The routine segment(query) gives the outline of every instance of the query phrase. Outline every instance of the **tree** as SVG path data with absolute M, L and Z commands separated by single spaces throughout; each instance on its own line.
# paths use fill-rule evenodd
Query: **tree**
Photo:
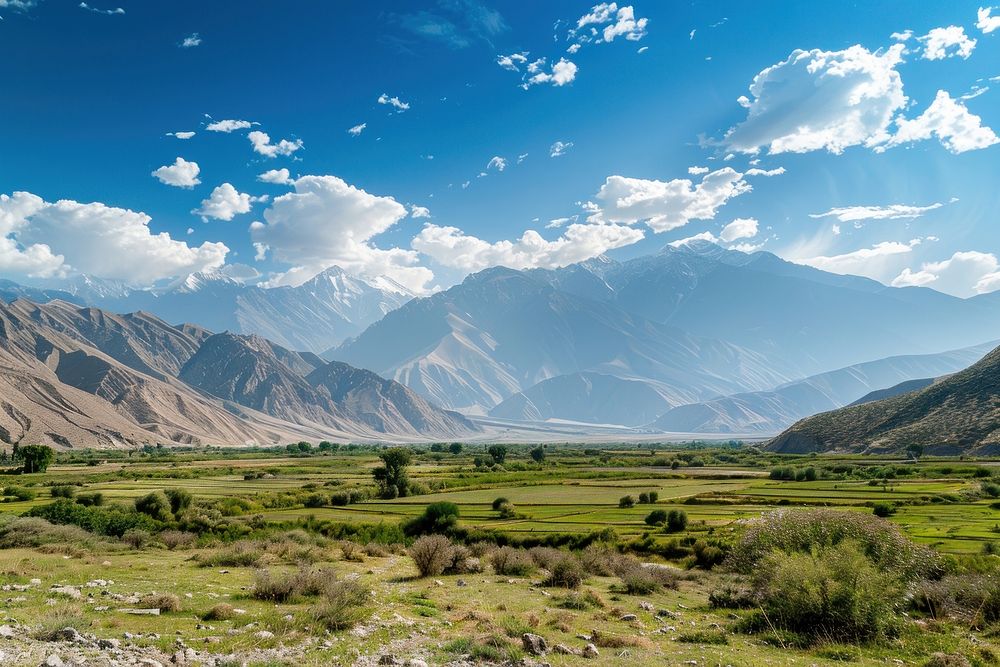
M 153 492 L 135 499 L 134 504 L 136 511 L 137 511 L 159 521 L 169 521 L 171 518 L 170 503 L 165 494 L 161 492 Z
M 449 449 L 450 453 L 454 455 L 458 455 L 462 453 L 463 447 L 462 443 L 455 442 L 450 444 Z
M 311 452 L 312 448 L 312 444 L 306 441 L 302 441 L 296 444 L 299 452 L 303 453 L 307 453 Z
M 667 532 L 679 532 L 684 530 L 687 526 L 688 522 L 688 518 L 685 512 L 681 510 L 671 510 L 667 515 L 666 528 Z
M 336 452 L 339 448 L 340 445 L 329 441 L 324 440 L 319 443 L 318 447 L 320 452 Z
M 45 472 L 54 458 L 54 450 L 50 447 L 43 445 L 28 445 L 17 449 L 15 455 L 23 461 L 23 472 L 28 473 L 36 473 Z
M 494 463 L 501 466 L 504 462 L 507 454 L 507 448 L 502 445 L 493 445 L 488 448 L 487 452 L 492 458 Z
M 906 451 L 909 457 L 914 460 L 918 460 L 923 455 L 924 449 L 923 445 L 916 443 L 912 443 L 907 446 Z
M 539 446 L 531 450 L 530 454 L 532 459 L 537 463 L 542 463 L 545 459 L 546 453 L 544 447 Z
M 178 516 L 184 511 L 190 507 L 193 497 L 191 493 L 185 489 L 169 489 L 164 492 L 169 502 L 171 511 L 174 516 Z
M 422 535 L 434 533 L 448 533 L 456 524 L 460 514 L 458 506 L 453 503 L 445 501 L 441 501 L 427 505 L 423 514 L 404 524 L 403 529 L 407 535 Z
M 651 512 L 644 520 L 647 525 L 654 526 L 663 525 L 667 520 L 667 512 L 663 510 L 659 509 Z
M 627 495 L 620 498 L 619 503 L 619 508 L 625 509 L 634 507 L 636 501 L 634 497 L 630 495 Z
M 389 499 L 408 495 L 409 484 L 406 470 L 411 461 L 411 452 L 404 448 L 393 448 L 382 451 L 379 455 L 384 464 L 373 471 L 373 477 L 379 488 L 381 497 Z

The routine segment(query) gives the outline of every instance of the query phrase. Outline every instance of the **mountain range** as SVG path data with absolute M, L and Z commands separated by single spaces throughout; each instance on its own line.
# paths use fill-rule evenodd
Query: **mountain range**
M 326 398 L 313 374 L 319 362 L 336 361 L 371 372 L 367 382 L 395 381 L 429 404 L 481 418 L 481 423 L 572 423 L 655 432 L 771 435 L 810 414 L 843 406 L 902 382 L 932 378 L 962 369 L 984 353 L 983 341 L 997 338 L 1000 331 L 1000 296 L 994 293 L 961 300 L 924 287 L 893 288 L 865 278 L 833 274 L 788 262 L 766 252 L 742 253 L 697 240 L 620 263 L 603 257 L 558 269 L 519 271 L 497 267 L 474 274 L 447 290 L 418 299 L 390 281 L 364 282 L 333 266 L 300 286 L 267 288 L 242 282 L 223 270 L 192 275 L 168 285 L 143 290 L 83 276 L 29 287 L 0 281 L 0 299 L 74 302 L 117 312 L 148 312 L 191 333 L 199 328 L 229 336 L 211 344 L 238 347 L 246 358 L 270 368 L 269 349 L 297 350 L 298 360 L 278 359 L 290 373 L 266 373 L 289 393 L 263 400 L 270 389 L 260 383 L 261 369 L 250 372 L 245 386 L 223 384 L 237 379 L 217 373 L 216 366 L 177 368 L 172 379 L 248 409 L 273 411 L 271 417 L 320 428 L 339 428 L 347 422 L 392 430 L 399 420 L 384 409 L 368 421 L 341 413 L 347 404 L 366 404 L 349 393 Z M 209 356 L 210 344 L 197 363 L 223 363 Z
M 969 368 L 937 380 L 924 388 L 820 414 L 801 420 L 766 445 L 772 451 L 791 453 L 826 452 L 899 453 L 918 443 L 927 454 L 950 455 L 964 454 L 995 456 L 1000 450 L 1000 348 L 996 348 Z
M 44 304 L 19 299 L 0 306 L 0 441 L 40 443 L 64 447 L 125 447 L 151 443 L 236 444 L 269 444 L 295 439 L 436 439 L 470 436 L 481 429 L 460 415 L 439 409 L 407 388 L 364 371 L 326 362 L 314 354 L 294 352 L 260 337 L 227 333 L 215 334 L 197 325 L 171 325 L 145 312 L 119 315 L 58 300 Z

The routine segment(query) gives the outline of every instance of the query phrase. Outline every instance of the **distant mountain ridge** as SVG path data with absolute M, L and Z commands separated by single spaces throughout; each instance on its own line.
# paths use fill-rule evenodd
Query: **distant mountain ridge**
M 934 382 L 923 389 L 820 414 L 801 420 L 765 445 L 772 451 L 792 453 L 825 452 L 900 453 L 911 445 L 919 445 L 929 454 L 994 456 L 1000 452 L 1000 348 L 996 348 L 969 368 Z
M 230 445 L 277 443 L 288 439 L 334 439 L 455 438 L 477 433 L 481 429 L 458 414 L 442 411 L 395 382 L 372 378 L 360 371 L 345 376 L 336 400 L 317 373 L 328 364 L 313 353 L 295 353 L 260 337 L 215 333 L 193 325 L 173 326 L 145 312 L 120 315 L 56 300 L 42 305 L 20 299 L 0 306 L 0 441 L 42 443 L 62 447 L 129 447 L 147 443 L 190 443 Z M 342 363 L 334 371 L 345 374 Z

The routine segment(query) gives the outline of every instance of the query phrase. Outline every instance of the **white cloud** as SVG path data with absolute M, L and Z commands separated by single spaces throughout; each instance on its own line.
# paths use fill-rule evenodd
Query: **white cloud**
M 199 33 L 195 32 L 185 37 L 180 44 L 180 48 L 191 48 L 199 46 L 202 42 L 202 38 L 200 37 Z
M 900 219 L 914 219 L 920 217 L 929 211 L 937 209 L 944 205 L 940 203 L 934 203 L 927 206 L 916 206 L 900 204 L 895 204 L 883 206 L 859 206 L 837 207 L 823 213 L 810 214 L 809 217 L 816 219 L 830 217 L 834 217 L 843 222 L 853 222 L 865 220 Z
M 753 177 L 754 176 L 771 177 L 781 175 L 787 172 L 784 167 L 778 167 L 773 169 L 767 170 L 756 168 L 747 169 L 744 175 Z
M 977 14 L 977 19 L 976 27 L 981 30 L 984 34 L 988 34 L 1000 28 L 1000 15 L 992 16 L 992 8 L 988 7 L 986 8 L 979 8 Z
M 752 238 L 758 234 L 758 221 L 753 218 L 737 218 L 723 228 L 719 236 L 721 240 L 728 243 L 740 239 Z
M 166 232 L 152 233 L 149 227 L 150 218 L 146 214 L 96 203 L 85 204 L 69 200 L 49 203 L 30 193 L 19 192 L 10 197 L 0 194 L 0 271 L 28 276 L 45 277 L 81 272 L 102 278 L 123 280 L 133 284 L 146 285 L 158 280 L 222 266 L 229 249 L 224 244 L 207 242 L 196 248 L 172 239 Z
M 589 12 L 578 19 L 576 28 L 570 31 L 571 38 L 579 34 L 580 41 L 612 42 L 617 36 L 623 36 L 630 41 L 638 41 L 645 36 L 648 23 L 648 18 L 635 18 L 633 6 L 624 6 L 620 8 L 615 2 L 596 4 Z M 596 29 L 580 34 L 580 29 L 590 26 L 600 26 L 605 26 L 599 33 Z
M 627 40 L 634 41 L 641 40 L 646 34 L 646 29 L 648 22 L 648 18 L 642 18 L 636 19 L 634 15 L 634 11 L 632 6 L 626 6 L 619 9 L 614 23 L 605 27 L 602 34 L 604 42 L 610 42 L 619 36 L 624 36 Z
M 907 243 L 891 241 L 878 243 L 873 246 L 838 255 L 792 259 L 791 261 L 834 273 L 866 276 L 878 280 L 883 276 L 892 258 L 912 252 L 913 248 L 920 244 L 920 239 L 914 239 Z
M 354 136 L 358 136 L 364 131 L 367 126 L 367 123 L 361 123 L 348 129 L 347 131 L 350 135 Z
M 125 15 L 125 10 L 120 7 L 109 9 L 102 9 L 88 5 L 86 2 L 81 2 L 79 5 L 80 8 L 96 13 L 104 15 Z
M 941 261 L 924 263 L 917 272 L 906 267 L 892 282 L 892 286 L 929 286 L 946 293 L 964 297 L 979 293 L 989 292 L 1000 288 L 1000 264 L 994 254 L 975 251 L 961 251 L 955 253 L 948 259 Z
M 574 146 L 573 142 L 555 141 L 550 147 L 549 153 L 551 158 L 559 157 L 565 155 L 568 150 Z
M 497 57 L 497 64 L 501 67 L 510 71 L 519 72 L 519 68 L 527 62 L 527 57 L 530 53 L 526 52 L 515 53 L 508 55 L 501 55 Z
M 399 97 L 395 96 L 390 97 L 387 93 L 382 93 L 377 99 L 378 104 L 391 106 L 400 113 L 404 112 L 410 108 L 410 104 L 402 101 Z
M 442 227 L 428 223 L 413 240 L 412 247 L 446 266 L 472 272 L 499 265 L 517 269 L 540 268 L 557 268 L 595 257 L 609 250 L 638 242 L 644 236 L 642 231 L 625 225 L 601 224 L 571 224 L 557 240 L 549 241 L 533 230 L 526 230 L 518 240 L 491 243 L 465 233 L 454 227 Z
M 689 245 L 695 242 L 707 242 L 716 244 L 720 241 L 715 235 L 708 231 L 706 231 L 688 237 L 673 241 L 667 244 L 671 247 L 677 248 Z
M 692 220 L 709 220 L 714 218 L 718 209 L 730 199 L 750 191 L 752 186 L 743 179 L 743 175 L 728 166 L 707 174 L 696 184 L 689 179 L 676 179 L 665 181 L 628 178 L 616 175 L 608 177 L 595 197 L 599 203 L 592 206 L 590 220 L 629 223 L 644 222 L 657 233 L 682 227 Z
M 727 131 L 724 141 L 731 149 L 752 154 L 765 147 L 770 153 L 803 152 L 824 149 L 838 154 L 848 147 L 858 145 L 872 146 L 885 140 L 894 113 L 906 104 L 902 80 L 895 68 L 902 60 L 904 45 L 897 44 L 884 51 L 871 52 L 857 44 L 842 51 L 796 50 L 787 59 L 760 72 L 749 87 L 754 100 L 749 102 L 747 119 Z
M 507 165 L 507 160 L 500 156 L 493 156 L 489 161 L 486 168 L 489 169 L 495 169 L 500 172 L 504 171 Z
M 410 217 L 415 219 L 422 218 L 430 218 L 431 216 L 429 209 L 426 207 L 414 205 L 411 205 L 410 212 Z
M 572 215 L 574 216 L 556 218 L 549 221 L 545 226 L 547 229 L 551 229 L 560 228 L 564 226 L 568 223 L 577 221 L 579 217 L 578 215 Z
M 890 38 L 894 40 L 894 41 L 905 42 L 912 38 L 914 34 L 912 30 L 908 29 L 899 32 L 895 32 L 891 33 Z
M 688 173 L 692 175 L 700 175 L 708 172 L 711 170 L 707 167 L 699 166 L 693 166 L 688 168 Z
M 191 211 L 204 219 L 211 218 L 229 221 L 233 219 L 235 215 L 249 212 L 251 207 L 251 199 L 250 195 L 238 192 L 234 186 L 227 182 L 222 184 L 214 189 L 208 198 L 202 201 L 200 208 Z
M 761 249 L 766 244 L 763 242 L 757 244 L 747 243 L 742 243 L 734 244 L 729 246 L 730 250 L 751 254 Z
M 258 130 L 251 132 L 247 135 L 255 152 L 266 157 L 271 158 L 278 156 L 288 156 L 304 147 L 301 138 L 294 141 L 283 139 L 273 145 L 268 134 Z
M 524 154 L 519 154 L 517 158 L 517 164 L 521 164 L 528 156 L 530 154 L 526 153 L 522 153 Z
M 574 43 L 567 47 L 566 51 L 571 55 L 577 53 L 582 47 L 582 45 L 578 43 Z
M 228 119 L 213 122 L 206 126 L 206 130 L 216 132 L 230 133 L 236 130 L 245 129 L 249 129 L 254 123 L 244 120 L 238 120 Z
M 939 90 L 933 102 L 920 116 L 911 120 L 900 118 L 896 121 L 898 131 L 890 137 L 885 146 L 875 149 L 881 151 L 888 147 L 910 142 L 929 139 L 935 135 L 946 149 L 956 154 L 972 150 L 982 149 L 1000 143 L 1000 139 L 991 128 L 982 125 L 981 118 L 969 112 L 966 106 L 960 101 L 954 101 L 946 91 Z
M 546 72 L 542 69 L 544 60 L 533 63 L 534 67 L 529 66 L 529 72 L 537 72 L 526 80 L 522 87 L 527 88 L 533 85 L 551 83 L 553 86 L 560 87 L 570 83 L 575 80 L 578 69 L 576 64 L 564 58 L 560 58 L 558 62 L 553 65 L 550 72 Z
M 196 162 L 188 161 L 183 158 L 178 156 L 175 160 L 175 164 L 162 166 L 152 172 L 151 175 L 156 178 L 162 183 L 176 187 L 190 188 L 202 182 L 197 178 L 200 171 L 200 167 Z
M 293 265 L 292 269 L 272 280 L 270 284 L 299 284 L 330 265 L 337 265 L 350 273 L 371 279 L 385 276 L 416 292 L 425 291 L 434 274 L 429 269 L 418 265 L 418 255 L 415 251 L 396 248 L 384 250 L 375 246 L 371 239 L 394 226 L 407 215 L 407 209 L 393 198 L 373 195 L 351 185 L 336 177 L 307 175 L 294 181 L 295 191 L 277 197 L 264 213 L 265 223 L 256 222 L 250 226 L 252 241 L 266 247 L 277 260 Z
M 290 171 L 286 168 L 269 170 L 257 176 L 258 181 L 274 184 L 287 185 L 293 182 L 290 176 Z
M 178 139 L 185 140 L 189 139 L 195 136 L 196 132 L 192 131 L 180 131 L 178 132 L 173 132 L 167 133 L 167 136 L 172 136 Z
M 927 34 L 917 39 L 924 45 L 922 57 L 928 60 L 938 60 L 956 56 L 966 59 L 970 56 L 976 45 L 977 40 L 966 36 L 963 26 L 950 26 L 931 29 Z

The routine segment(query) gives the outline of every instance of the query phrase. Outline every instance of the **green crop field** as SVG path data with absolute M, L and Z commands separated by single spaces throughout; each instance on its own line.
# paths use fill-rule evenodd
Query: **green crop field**
M 718 564 L 750 523 L 775 512 L 832 509 L 898 528 L 910 540 L 975 571 L 992 571 L 1000 543 L 1000 486 L 994 482 L 997 461 L 919 460 L 773 456 L 751 448 L 658 447 L 593 449 L 550 445 L 542 462 L 533 461 L 526 448 L 512 448 L 502 466 L 491 462 L 481 446 L 456 455 L 422 448 L 411 451 L 404 497 L 383 497 L 375 482 L 380 450 L 361 447 L 333 452 L 191 450 L 63 454 L 43 473 L 0 476 L 0 583 L 22 593 L 0 603 L 8 620 L 44 639 L 44 628 L 65 623 L 99 637 L 125 637 L 134 649 L 169 655 L 182 645 L 202 656 L 238 654 L 246 664 L 367 664 L 388 650 L 416 656 L 434 665 L 464 657 L 488 664 L 524 655 L 518 641 L 523 632 L 536 632 L 573 650 L 545 656 L 555 666 L 580 662 L 581 637 L 596 637 L 602 664 L 790 664 L 920 662 L 933 652 L 970 656 L 971 664 L 991 664 L 992 625 L 973 619 L 962 632 L 925 633 L 920 625 L 904 625 L 890 642 L 804 642 L 779 632 L 768 637 L 737 630 L 745 615 L 712 606 L 712 593 L 736 576 Z M 624 558 L 667 566 L 677 582 L 630 594 L 610 571 L 594 571 L 578 590 L 594 597 L 591 603 L 563 602 L 567 593 L 545 588 L 541 566 L 516 575 L 478 573 L 419 578 L 404 551 L 418 533 L 409 533 L 433 503 L 453 504 L 458 518 L 446 531 L 467 544 L 550 545 L 578 555 L 587 544 L 609 545 Z M 276 602 L 255 598 L 261 568 L 278 577 L 304 567 L 330 567 L 340 579 L 363 582 L 375 602 L 354 630 L 317 630 L 315 597 Z M 127 613 L 154 593 L 177 597 L 177 608 L 152 617 Z M 178 489 L 190 494 L 188 509 L 145 510 L 149 497 Z M 646 519 L 653 512 L 683 514 L 685 525 L 672 529 Z M 37 639 L 21 664 L 37 665 L 53 641 Z M 58 526 L 24 523 L 23 515 L 44 517 Z M 223 603 L 239 611 L 210 622 Z M 60 586 L 80 589 L 83 597 L 61 596 Z

